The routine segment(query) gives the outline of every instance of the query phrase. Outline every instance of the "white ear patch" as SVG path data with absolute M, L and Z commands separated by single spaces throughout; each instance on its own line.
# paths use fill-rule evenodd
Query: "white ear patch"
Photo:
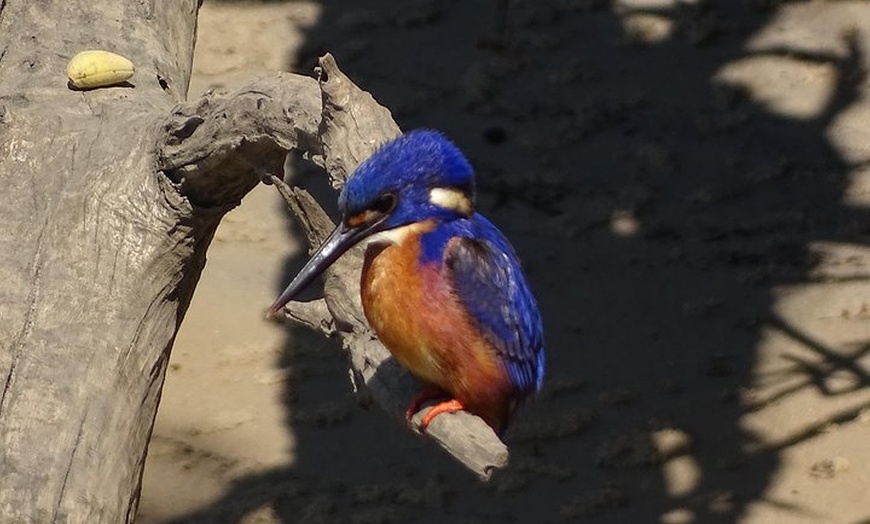
M 472 215 L 474 211 L 473 205 L 470 199 L 460 190 L 451 188 L 432 188 L 429 193 L 429 199 L 431 203 L 441 207 L 453 210 L 467 217 Z

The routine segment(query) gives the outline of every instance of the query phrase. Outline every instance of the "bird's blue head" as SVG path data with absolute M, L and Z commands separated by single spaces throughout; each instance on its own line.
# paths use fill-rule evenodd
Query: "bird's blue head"
M 475 187 L 473 171 L 468 161 L 458 148 L 443 135 L 432 130 L 418 130 L 409 132 L 385 144 L 359 166 L 348 179 L 340 194 L 338 203 L 342 218 L 341 223 L 313 256 L 270 309 L 270 315 L 274 315 L 301 290 L 351 247 L 369 236 L 427 220 L 445 221 L 471 216 L 474 212 Z
M 428 130 L 416 130 L 408 133 L 386 144 L 359 166 L 345 184 L 339 197 L 338 204 L 344 220 L 350 225 L 378 222 L 377 230 L 387 230 L 428 219 L 447 220 L 472 214 L 474 205 L 474 175 L 469 162 L 456 146 L 440 133 Z

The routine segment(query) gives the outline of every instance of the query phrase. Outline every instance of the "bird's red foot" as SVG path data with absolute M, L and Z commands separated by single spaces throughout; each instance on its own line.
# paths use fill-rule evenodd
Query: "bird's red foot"
M 422 404 L 430 400 L 446 398 L 449 396 L 444 391 L 433 386 L 428 387 L 424 387 L 424 389 L 414 397 L 406 409 L 405 413 L 406 419 L 410 422 L 415 414 L 419 411 Z
M 434 418 L 440 414 L 453 412 L 457 411 L 461 411 L 465 409 L 462 403 L 456 399 L 449 399 L 451 400 L 444 401 L 432 407 L 424 416 L 420 423 L 420 431 L 425 431 L 428 426 Z

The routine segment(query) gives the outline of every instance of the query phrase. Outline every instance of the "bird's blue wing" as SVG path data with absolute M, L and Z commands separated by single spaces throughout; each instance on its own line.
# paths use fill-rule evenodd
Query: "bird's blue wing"
M 544 371 L 543 327 L 535 300 L 526 282 L 518 261 L 510 245 L 494 226 L 478 215 L 482 222 L 477 222 L 486 230 L 484 235 L 477 234 L 472 237 L 454 237 L 447 245 L 444 254 L 444 270 L 458 297 L 467 308 L 486 339 L 492 346 L 503 363 L 513 384 L 523 396 L 539 389 L 542 383 Z

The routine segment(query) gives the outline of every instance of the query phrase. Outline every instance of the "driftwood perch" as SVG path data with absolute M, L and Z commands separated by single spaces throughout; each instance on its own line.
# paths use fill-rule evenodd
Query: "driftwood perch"
M 231 95 L 207 95 L 202 99 L 177 107 L 162 129 L 164 144 L 158 150 L 158 166 L 190 201 L 205 206 L 237 201 L 261 180 L 276 186 L 303 227 L 310 244 L 315 248 L 335 227 L 323 209 L 304 189 L 288 186 L 273 173 L 278 173 L 285 154 L 294 148 L 325 169 L 334 187 L 340 187 L 356 166 L 383 143 L 401 133 L 389 112 L 339 70 L 331 54 L 321 58 L 318 80 L 286 74 L 263 79 Z M 373 399 L 387 411 L 403 419 L 405 408 L 420 386 L 392 360 L 387 350 L 379 343 L 365 321 L 359 297 L 359 273 L 362 262 L 361 246 L 344 255 L 326 274 L 324 300 L 307 303 L 290 303 L 286 309 L 288 316 L 329 336 L 338 335 L 350 357 L 352 384 L 363 402 Z M 425 433 L 483 479 L 507 463 L 507 448 L 481 419 L 465 412 L 436 418 Z

